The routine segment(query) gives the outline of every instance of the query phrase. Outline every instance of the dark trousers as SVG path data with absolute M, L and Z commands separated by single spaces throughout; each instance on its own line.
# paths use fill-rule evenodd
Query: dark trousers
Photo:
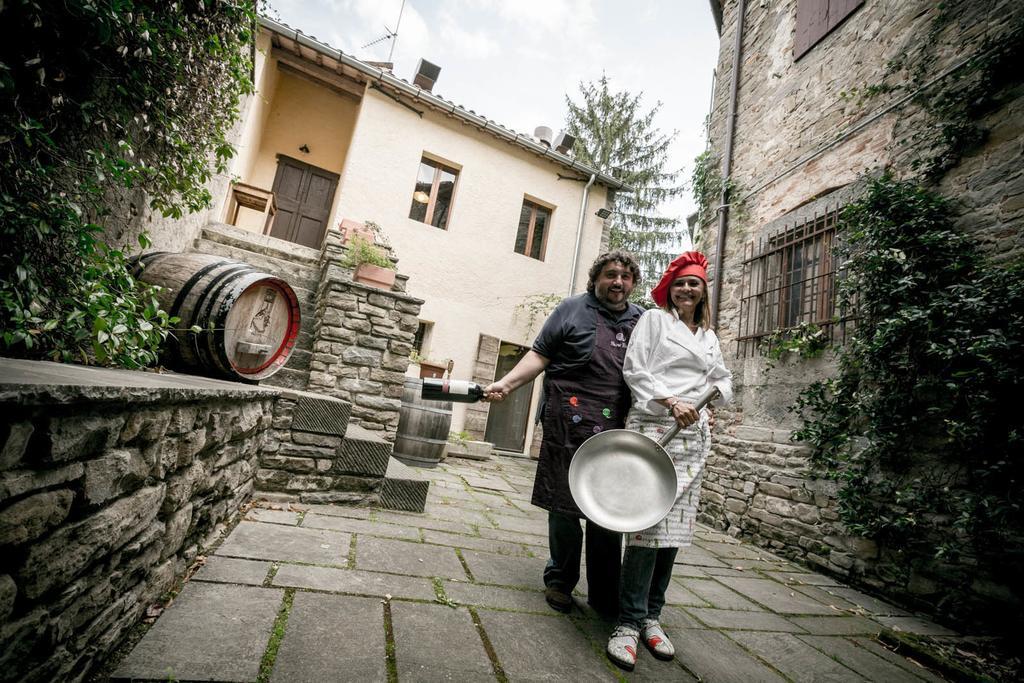
M 614 614 L 618 608 L 621 550 L 621 533 L 608 530 L 587 520 L 585 533 L 587 565 L 588 601 L 597 611 Z M 584 535 L 580 518 L 556 512 L 549 512 L 549 547 L 550 557 L 543 574 L 545 586 L 569 594 L 575 587 L 580 577 L 580 564 L 584 541 Z
M 652 548 L 627 546 L 622 563 L 622 579 L 620 593 L 619 622 L 639 628 L 641 620 L 648 618 L 657 620 L 665 603 L 665 596 L 672 574 L 674 563 L 678 548 Z

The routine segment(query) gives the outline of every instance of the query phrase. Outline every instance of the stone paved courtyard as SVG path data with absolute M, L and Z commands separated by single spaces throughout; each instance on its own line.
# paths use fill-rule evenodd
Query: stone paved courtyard
M 674 662 L 661 662 L 642 649 L 635 672 L 623 673 L 608 662 L 602 649 L 612 626 L 585 608 L 586 581 L 577 588 L 577 609 L 567 616 L 552 611 L 543 600 L 540 575 L 546 558 L 546 513 L 528 504 L 535 466 L 531 460 L 498 457 L 486 462 L 449 459 L 434 470 L 421 470 L 432 481 L 425 514 L 401 513 L 365 508 L 273 502 L 253 506 L 116 670 L 113 679 L 248 681 L 586 681 L 643 680 L 731 682 L 772 681 L 935 681 L 944 679 L 884 646 L 874 638 L 883 627 L 927 635 L 955 635 L 942 627 L 711 529 L 699 529 L 694 547 L 680 551 L 662 620 L 678 651 Z

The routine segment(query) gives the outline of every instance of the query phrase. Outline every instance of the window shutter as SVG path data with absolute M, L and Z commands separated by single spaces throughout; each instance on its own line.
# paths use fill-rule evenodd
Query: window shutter
M 856 9 L 863 4 L 864 0 L 798 0 L 796 15 L 796 31 L 794 43 L 794 59 L 799 59 L 826 35 L 841 23 Z

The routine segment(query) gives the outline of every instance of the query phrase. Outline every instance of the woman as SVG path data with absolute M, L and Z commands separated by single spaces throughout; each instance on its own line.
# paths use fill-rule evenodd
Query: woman
M 682 254 L 672 262 L 651 294 L 658 307 L 645 312 L 636 325 L 629 342 L 622 372 L 634 398 L 626 426 L 657 441 L 677 422 L 682 429 L 666 447 L 673 460 L 679 482 L 673 508 L 661 522 L 641 532 L 626 535 L 627 545 L 622 567 L 619 622 L 608 641 L 607 652 L 614 663 L 627 670 L 634 669 L 639 638 L 658 659 L 672 660 L 675 649 L 658 623 L 678 548 L 691 545 L 703 470 L 710 447 L 710 431 L 706 411 L 697 411 L 692 403 L 713 384 L 722 394 L 714 403 L 721 406 L 732 398 L 731 374 L 724 365 L 718 339 L 709 327 L 710 315 L 706 272 L 707 260 L 702 253 L 693 251 Z

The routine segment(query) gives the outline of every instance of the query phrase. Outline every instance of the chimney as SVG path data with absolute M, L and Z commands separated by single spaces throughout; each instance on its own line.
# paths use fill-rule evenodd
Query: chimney
M 539 139 L 540 143 L 551 149 L 552 144 L 553 132 L 551 128 L 546 126 L 539 126 L 535 128 L 534 137 Z
M 571 153 L 575 143 L 575 137 L 572 135 L 564 131 L 560 131 L 554 143 L 556 151 L 567 155 Z
M 421 58 L 418 63 L 413 83 L 426 91 L 431 92 L 433 87 L 437 80 L 441 69 L 439 66 Z

